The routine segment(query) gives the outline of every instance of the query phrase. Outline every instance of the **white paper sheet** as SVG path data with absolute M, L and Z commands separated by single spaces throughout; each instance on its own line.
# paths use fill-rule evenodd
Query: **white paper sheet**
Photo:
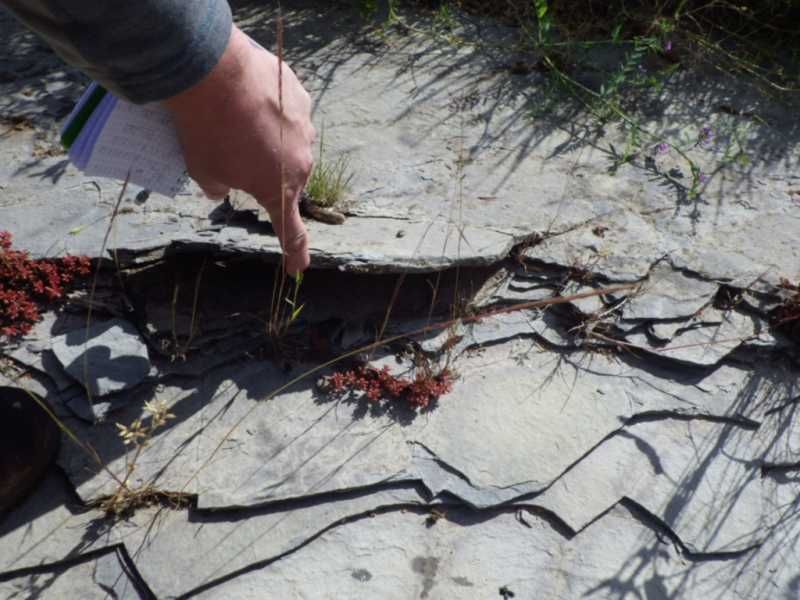
M 70 149 L 69 155 L 74 164 L 87 175 L 126 179 L 151 191 L 173 197 L 181 191 L 187 182 L 186 168 L 181 148 L 169 112 L 158 104 L 134 105 L 109 93 L 94 110 Z M 92 91 L 91 86 L 79 101 L 79 107 Z M 64 128 L 80 111 L 74 110 Z

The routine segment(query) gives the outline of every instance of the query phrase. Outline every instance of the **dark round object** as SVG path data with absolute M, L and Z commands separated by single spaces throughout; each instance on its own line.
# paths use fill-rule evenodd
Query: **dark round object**
M 37 401 L 46 402 L 30 392 L 15 387 L 0 387 L 0 513 L 4 513 L 24 499 L 34 488 L 43 476 L 54 459 L 60 443 L 60 432 L 58 426 Z

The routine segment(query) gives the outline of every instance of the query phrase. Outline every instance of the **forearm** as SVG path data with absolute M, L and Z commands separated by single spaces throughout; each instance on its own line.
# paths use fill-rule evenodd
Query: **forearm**
M 230 7 L 225 0 L 1 0 L 29 27 L 37 32 L 64 60 L 87 73 L 90 77 L 116 93 L 134 102 L 149 102 L 171 97 L 190 88 L 204 78 L 216 65 L 228 44 L 232 25 Z

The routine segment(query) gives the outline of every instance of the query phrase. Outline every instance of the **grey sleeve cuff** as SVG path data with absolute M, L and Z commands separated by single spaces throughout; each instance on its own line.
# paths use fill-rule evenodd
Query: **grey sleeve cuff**
M 135 103 L 151 102 L 171 97 L 187 89 L 205 77 L 217 63 L 227 46 L 232 26 L 231 9 L 225 0 L 2 0 L 25 23 L 40 34 L 64 60 L 84 71 L 93 79 L 117 94 Z

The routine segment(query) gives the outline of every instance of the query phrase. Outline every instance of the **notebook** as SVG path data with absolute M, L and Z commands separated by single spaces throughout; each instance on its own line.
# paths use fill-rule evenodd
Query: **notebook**
M 174 197 L 185 187 L 188 181 L 184 159 L 170 113 L 163 107 L 157 104 L 136 105 L 116 96 L 93 81 L 83 94 L 66 120 L 61 132 L 61 139 L 74 165 L 88 176 L 110 177 L 128 181 L 156 193 Z

